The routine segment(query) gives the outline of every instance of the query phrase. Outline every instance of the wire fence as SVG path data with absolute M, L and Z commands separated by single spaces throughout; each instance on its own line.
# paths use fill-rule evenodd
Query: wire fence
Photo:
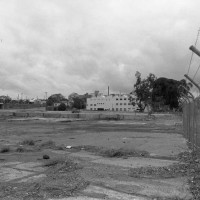
M 194 99 L 193 101 L 186 103 L 184 103 L 183 108 L 183 130 L 185 138 L 187 138 L 189 143 L 192 147 L 193 150 L 197 148 L 200 148 L 200 99 L 198 98 L 199 99 Z

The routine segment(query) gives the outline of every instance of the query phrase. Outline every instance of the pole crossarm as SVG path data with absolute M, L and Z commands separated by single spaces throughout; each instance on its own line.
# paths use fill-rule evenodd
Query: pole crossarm
M 189 47 L 190 50 L 200 57 L 200 52 L 196 47 L 192 45 L 192 46 Z

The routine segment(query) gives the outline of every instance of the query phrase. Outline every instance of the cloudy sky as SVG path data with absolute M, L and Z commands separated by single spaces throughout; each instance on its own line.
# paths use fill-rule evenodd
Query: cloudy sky
M 188 47 L 195 43 L 197 32 L 200 26 L 200 0 L 194 0 L 77 0 L 0 0 L 0 95 L 8 95 L 16 98 L 18 94 L 29 97 L 39 97 L 43 98 L 46 91 L 50 95 L 56 93 L 61 93 L 66 96 L 73 92 L 82 94 L 96 90 L 106 93 L 108 84 L 112 92 L 131 92 L 135 79 L 134 75 L 136 71 L 140 71 L 145 78 L 149 73 L 153 73 L 158 77 L 166 77 L 179 80 L 183 78 L 188 69 L 191 52 Z M 197 69 L 200 62 L 200 58 L 194 56 L 189 74 L 192 78 Z M 200 82 L 200 70 L 195 79 L 198 82 Z M 200 47 L 200 40 L 196 47 Z

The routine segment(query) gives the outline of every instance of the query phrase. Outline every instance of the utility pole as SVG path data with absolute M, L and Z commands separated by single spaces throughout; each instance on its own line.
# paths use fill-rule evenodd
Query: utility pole
M 200 93 L 200 86 L 190 77 L 186 74 L 184 76 L 193 84 L 198 88 L 198 89 Z M 200 52 L 196 47 L 192 45 L 192 46 L 189 47 L 190 50 L 194 53 L 200 57 Z

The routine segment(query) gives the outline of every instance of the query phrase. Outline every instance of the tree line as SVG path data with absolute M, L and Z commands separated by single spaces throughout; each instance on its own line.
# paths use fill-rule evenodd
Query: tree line
M 173 79 L 169 79 L 164 77 L 157 78 L 154 74 L 150 73 L 147 77 L 142 79 L 141 74 L 141 73 L 137 71 L 135 75 L 136 79 L 136 83 L 134 85 L 134 89 L 132 93 L 136 95 L 137 99 L 137 104 L 140 110 L 143 111 L 146 107 L 149 109 L 156 111 L 176 110 L 180 110 L 181 109 L 180 104 L 181 106 L 181 98 L 188 95 L 188 93 L 192 87 L 192 83 L 187 83 L 185 79 L 183 79 L 179 81 Z

